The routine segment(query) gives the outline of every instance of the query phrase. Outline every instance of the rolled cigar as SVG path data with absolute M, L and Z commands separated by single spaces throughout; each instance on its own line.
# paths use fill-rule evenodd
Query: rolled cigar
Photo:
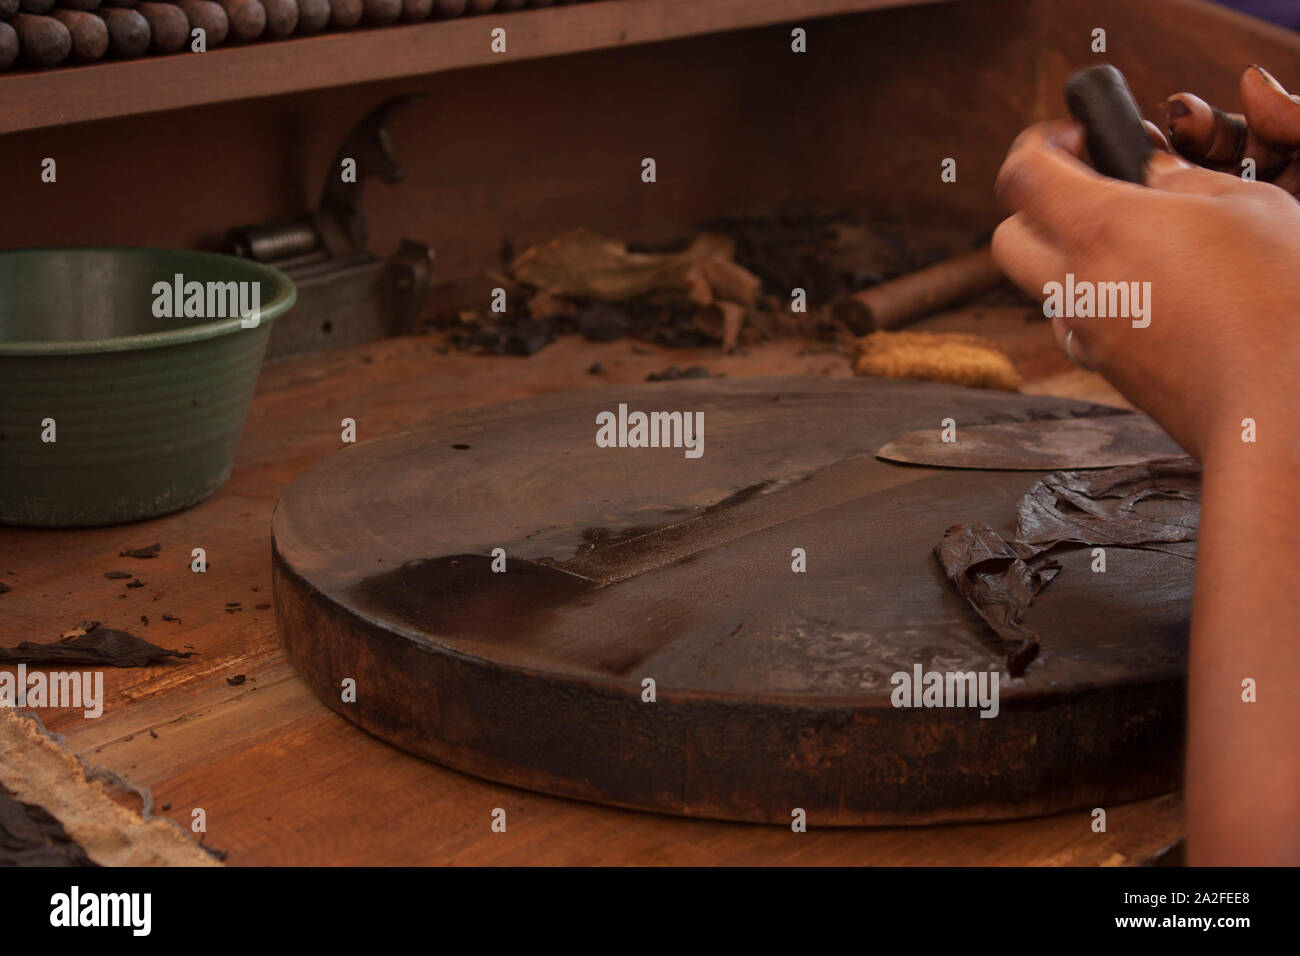
M 363 13 L 362 0 L 331 0 L 331 25 L 337 28 L 350 28 L 360 22 Z
M 465 12 L 468 4 L 468 0 L 434 0 L 433 5 L 433 9 L 435 14 L 441 17 L 455 17 L 459 16 Z
M 297 0 L 298 14 L 298 34 L 309 35 L 321 32 L 328 26 L 331 16 L 331 11 L 329 0 Z
M 363 0 L 363 18 L 367 24 L 378 25 L 386 25 L 394 22 L 400 17 L 402 9 L 402 0 Z
M 17 59 L 20 49 L 17 34 L 13 27 L 8 22 L 0 21 L 0 70 L 6 69 Z
M 1139 184 L 1143 182 L 1146 163 L 1154 149 L 1143 123 L 1142 115 L 1122 74 L 1110 64 L 1099 64 L 1077 72 L 1065 83 L 1065 98 L 1070 115 L 1084 127 L 1088 153 L 1097 171 L 1113 178 Z
M 872 331 L 896 328 L 936 310 L 973 297 L 997 285 L 1004 277 L 994 262 L 990 248 L 986 246 L 976 251 L 952 258 L 913 273 L 849 295 L 836 304 L 834 314 L 856 334 L 865 334 Z
M 94 13 L 105 21 L 109 36 L 109 51 L 113 56 L 124 59 L 129 59 L 141 56 L 148 50 L 151 38 L 151 32 L 148 21 L 134 10 L 112 7 L 102 7 Z
M 433 0 L 403 0 L 401 18 L 407 21 L 421 21 L 428 18 L 433 8 Z
M 101 0 L 60 0 L 59 5 L 62 9 L 80 11 L 92 11 L 98 8 L 101 4 Z
M 176 0 L 175 4 L 186 16 L 191 29 L 200 28 L 204 30 L 206 46 L 215 46 L 224 41 L 229 31 L 229 20 L 225 11 L 218 3 L 211 0 Z
M 488 12 L 494 9 L 497 4 L 497 0 L 468 0 L 467 6 L 470 13 L 481 13 Z
M 292 35 L 296 30 L 298 23 L 298 9 L 296 0 L 260 0 L 265 11 L 266 17 L 266 28 L 265 32 L 266 36 L 282 37 Z
M 150 0 L 142 0 L 136 8 L 149 24 L 151 32 L 151 40 L 150 49 L 159 53 L 171 53 L 178 52 L 186 46 L 189 39 L 190 27 L 188 18 L 180 8 L 170 3 L 150 2 Z
M 102 59 L 108 49 L 109 41 L 108 31 L 104 21 L 92 13 L 82 11 L 64 10 L 55 10 L 52 15 L 69 30 L 72 46 L 70 58 L 73 62 L 90 62 Z
M 236 41 L 249 41 L 261 36 L 266 27 L 266 13 L 261 3 L 256 0 L 217 0 L 226 12 L 229 23 L 229 38 Z
M 45 14 L 53 8 L 54 4 L 54 0 L 19 0 L 19 6 L 23 12 L 33 14 Z
M 70 55 L 72 43 L 71 35 L 65 26 L 54 18 L 18 12 L 12 19 L 12 25 L 17 34 L 23 62 L 32 66 L 43 67 L 54 66 L 64 61 Z

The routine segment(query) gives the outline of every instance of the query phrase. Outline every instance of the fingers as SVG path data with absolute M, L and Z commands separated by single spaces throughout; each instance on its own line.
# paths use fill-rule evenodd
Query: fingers
M 1160 150 L 1167 152 L 1171 152 L 1171 146 L 1164 133 L 1160 128 L 1150 121 L 1143 119 L 1143 125 L 1153 146 Z
M 1061 251 L 1022 214 L 1016 214 L 1003 221 L 995 231 L 992 240 L 992 253 L 999 267 L 1021 290 L 1036 298 L 1042 298 L 1045 283 L 1060 280 L 1066 272 L 1065 258 Z
M 1037 124 L 1024 131 L 1013 145 L 998 175 L 996 187 L 999 197 L 1012 211 L 1023 212 L 1042 231 L 1053 237 L 1075 237 L 1085 228 L 1093 228 L 1105 217 L 1107 209 L 1121 200 L 1134 198 L 1142 192 L 1142 187 L 1105 177 L 1090 168 L 1077 158 L 1083 149 L 1083 130 L 1078 124 L 1067 121 L 1051 121 Z
M 1065 257 L 1048 238 L 1038 231 L 1027 217 L 1018 213 L 1003 221 L 995 231 L 992 240 L 992 249 L 995 260 L 1004 273 L 1026 293 L 1036 298 L 1042 298 L 1043 290 L 1048 282 L 1059 282 L 1067 271 Z M 1087 347 L 1082 343 L 1079 330 L 1074 330 L 1067 355 L 1072 354 L 1077 365 L 1094 372 L 1096 367 L 1087 356 Z M 1062 315 L 1053 315 L 1052 324 L 1058 346 L 1065 348 L 1065 337 L 1070 328 Z
M 1248 159 L 1254 164 L 1254 179 L 1269 181 L 1288 174 L 1293 162 L 1293 152 L 1300 144 L 1300 98 L 1290 94 L 1269 74 L 1258 66 L 1251 66 L 1243 74 L 1239 88 L 1245 114 L 1226 114 L 1190 93 L 1177 93 L 1161 104 L 1167 115 L 1169 141 L 1179 153 L 1198 164 L 1240 176 Z M 1297 191 L 1287 183 L 1287 191 Z
M 1145 183 L 1150 188 L 1168 192 L 1213 196 L 1221 196 L 1235 193 L 1251 185 L 1230 172 L 1220 172 L 1192 165 L 1172 154 L 1166 153 L 1156 153 L 1151 157 L 1146 168 Z
M 1269 73 L 1258 66 L 1250 66 L 1243 74 L 1240 84 L 1240 95 L 1246 122 L 1253 133 L 1267 143 L 1289 151 L 1300 147 L 1300 100 L 1288 93 Z
M 1097 366 L 1087 357 L 1087 347 L 1081 340 L 1079 330 L 1070 328 L 1065 320 L 1060 316 L 1054 316 L 1052 320 L 1053 329 L 1058 345 L 1075 364 L 1088 371 L 1097 371 Z M 1069 331 L 1073 333 L 1067 345 L 1067 335 Z
M 1274 186 L 1278 186 L 1300 200 L 1300 162 L 1294 162 L 1271 180 Z
M 1167 115 L 1167 128 L 1170 142 L 1177 151 L 1194 162 L 1218 168 L 1236 165 L 1243 152 L 1247 130 L 1245 118 L 1236 114 L 1225 114 L 1191 93 L 1177 93 L 1160 105 Z

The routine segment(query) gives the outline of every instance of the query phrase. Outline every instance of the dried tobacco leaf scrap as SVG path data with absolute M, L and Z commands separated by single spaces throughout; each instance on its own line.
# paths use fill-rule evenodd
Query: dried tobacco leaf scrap
M 1019 676 L 1039 652 L 1038 636 L 1022 626 L 1021 622 L 1032 600 L 1057 574 L 1060 566 L 1053 561 L 1027 562 L 990 526 L 983 523 L 953 526 L 934 550 L 945 572 L 972 607 L 1006 643 L 998 649 L 1005 653 L 1011 676 Z
M 84 849 L 70 837 L 60 822 L 41 807 L 18 800 L 6 789 L 0 786 L 0 867 L 15 866 L 68 866 L 93 867 L 98 865 L 88 857 Z
M 1200 466 L 1190 458 L 1155 461 L 1091 471 L 1060 471 L 1047 475 L 1022 498 L 1017 509 L 1016 546 L 1020 554 L 1033 553 L 1066 541 L 1082 545 L 1140 547 L 1151 544 L 1195 541 L 1199 517 Z M 1145 501 L 1153 504 L 1140 513 L 1137 507 Z
M 160 543 L 156 543 L 146 547 L 135 549 L 129 549 L 119 552 L 119 556 L 133 557 L 139 559 L 150 559 L 156 557 L 160 550 Z
M 1061 569 L 1050 555 L 1075 548 L 1101 546 L 1160 551 L 1194 559 L 1199 513 L 1200 466 L 1188 457 L 1094 470 L 1053 472 L 1038 481 L 1018 503 L 1016 533 L 1010 542 L 987 524 L 977 523 L 951 526 L 933 551 L 947 575 L 970 605 L 1001 639 L 997 649 L 1006 655 L 1009 672 L 1018 677 L 1039 652 L 1039 636 L 1021 623 L 1033 599 Z
M 167 658 L 187 658 L 193 655 L 189 652 L 162 648 L 127 632 L 110 628 L 96 628 L 72 639 L 52 644 L 24 642 L 12 648 L 0 648 L 0 664 L 95 664 L 120 667 L 140 667 L 155 663 Z

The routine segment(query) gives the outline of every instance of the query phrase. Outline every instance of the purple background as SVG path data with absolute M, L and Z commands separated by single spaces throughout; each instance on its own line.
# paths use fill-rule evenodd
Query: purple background
M 1300 0 L 1215 0 L 1220 4 L 1293 29 L 1300 29 Z

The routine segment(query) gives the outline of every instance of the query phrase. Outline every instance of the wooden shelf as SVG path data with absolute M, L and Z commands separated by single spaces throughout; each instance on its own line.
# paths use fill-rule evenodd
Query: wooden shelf
M 482 65 L 658 41 L 836 14 L 938 2 L 942 0 L 604 0 L 598 2 L 366 30 L 354 30 L 280 41 L 219 47 L 203 54 L 190 53 L 0 75 L 0 133 L 4 133 L 230 101 L 428 74 Z M 490 52 L 490 31 L 500 25 L 507 29 L 508 53 Z

